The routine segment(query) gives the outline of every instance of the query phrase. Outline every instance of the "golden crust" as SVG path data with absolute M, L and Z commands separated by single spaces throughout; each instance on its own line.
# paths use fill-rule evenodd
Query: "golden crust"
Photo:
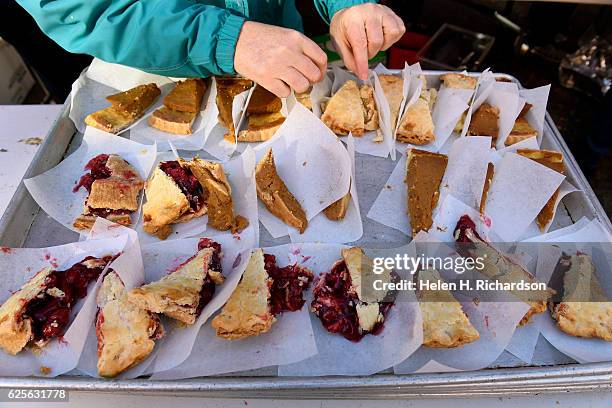
M 212 326 L 216 331 L 216 335 L 226 339 L 233 340 L 258 335 L 269 331 L 276 319 L 270 312 L 269 302 L 271 281 L 265 269 L 263 249 L 256 249 L 252 253 L 245 271 L 238 285 L 219 314 L 212 321 Z
M 194 257 L 174 271 L 155 282 L 131 290 L 128 294 L 129 301 L 140 308 L 155 313 L 161 313 L 189 325 L 195 323 L 202 288 L 206 277 L 209 272 L 208 268 L 214 251 L 210 248 L 203 248 Z M 219 279 L 218 273 L 215 279 Z
M 433 119 L 432 118 L 428 99 L 419 96 L 416 102 L 407 108 L 397 130 L 396 137 L 398 141 L 420 145 L 428 144 L 435 139 Z
M 9 354 L 14 355 L 18 354 L 28 343 L 33 337 L 31 319 L 23 316 L 24 306 L 28 302 L 33 299 L 45 289 L 45 280 L 53 270 L 50 268 L 45 268 L 37 273 L 16 292 L 11 295 L 0 307 L 0 348 Z
M 295 93 L 296 100 L 301 104 L 307 109 L 311 111 L 313 109 L 311 97 L 312 88 L 311 88 L 305 92 L 301 93 Z
M 102 377 L 113 377 L 143 361 L 153 350 L 156 340 L 163 336 L 163 328 L 156 316 L 134 305 L 128 301 L 123 283 L 115 272 L 110 272 L 104 279 L 98 295 L 98 304 L 99 310 L 96 320 L 96 333 L 98 344 L 98 360 L 97 364 L 98 372 Z
M 536 137 L 538 134 L 537 130 L 533 128 L 525 118 L 519 117 L 516 121 L 511 132 L 508 136 L 505 141 L 505 146 L 510 146 L 521 141 L 528 139 L 532 137 Z
M 87 230 L 91 229 L 95 223 L 98 217 L 94 215 L 90 215 L 82 214 L 74 220 L 73 226 L 78 229 Z M 112 214 L 105 217 L 105 219 L 114 223 L 126 226 L 130 226 L 132 223 L 131 216 L 127 214 Z
M 173 134 L 186 135 L 193 133 L 192 127 L 197 115 L 195 112 L 185 112 L 173 110 L 165 106 L 155 110 L 148 120 L 149 125 L 164 132 Z
M 343 219 L 346 215 L 349 205 L 351 197 L 350 191 L 344 196 L 324 209 L 324 213 L 326 217 L 330 220 L 335 221 L 339 221 Z
M 274 113 L 253 114 L 248 117 L 247 129 L 243 130 L 238 133 L 238 142 L 261 142 L 271 139 L 284 122 L 286 118 L 279 112 L 272 112 Z
M 419 290 L 418 294 L 419 306 L 421 310 L 423 318 L 423 345 L 427 347 L 438 348 L 452 348 L 461 346 L 479 339 L 479 333 L 472 325 L 464 312 L 460 303 L 455 299 L 450 291 L 441 289 L 439 290 Z M 419 279 L 423 282 L 437 283 L 442 280 L 437 270 L 430 269 L 419 271 Z
M 391 127 L 395 130 L 403 97 L 403 80 L 401 77 L 394 75 L 380 75 L 379 80 L 383 91 L 387 99 L 389 105 L 390 111 Z
M 206 90 L 206 85 L 203 79 L 199 78 L 191 78 L 184 81 L 179 81 L 173 89 L 166 96 L 163 102 L 166 107 L 172 110 L 191 113 L 196 113 L 200 111 L 202 103 L 202 99 Z
M 572 336 L 588 338 L 597 338 L 607 341 L 612 341 L 612 303 L 604 295 L 595 272 L 595 268 L 589 256 L 581 253 L 569 257 L 570 267 L 566 272 L 564 278 L 564 292 L 562 301 L 552 307 L 551 313 L 553 318 L 557 321 L 557 326 L 564 332 Z
M 339 90 L 331 97 L 326 106 L 321 119 L 333 132 L 339 135 L 348 135 L 349 132 L 358 137 L 363 135 L 367 131 L 372 131 L 379 128 L 378 117 L 378 113 L 374 99 L 373 88 L 369 85 L 362 85 L 360 88 L 354 80 L 349 80 L 341 86 Z
M 446 87 L 460 89 L 466 89 L 475 90 L 477 83 L 477 79 L 478 78 L 458 73 L 448 73 L 440 76 L 441 81 L 443 82 Z
M 278 174 L 276 168 L 272 148 L 269 148 L 265 156 L 261 159 L 257 165 L 255 173 L 256 185 L 258 197 L 264 204 L 270 212 L 287 224 L 296 228 L 302 233 L 307 229 L 308 221 L 304 212 L 300 204 L 287 188 L 285 184 Z
M 84 121 L 86 125 L 96 128 L 109 133 L 117 134 L 124 130 L 138 120 L 138 117 L 133 117 L 117 108 L 113 106 L 111 106 L 88 115 Z
M 179 217 L 191 208 L 187 199 L 173 179 L 157 167 L 154 171 L 152 176 L 146 184 L 145 193 L 147 200 L 143 206 L 143 227 L 144 231 L 150 234 L 155 234 L 162 232 L 160 237 L 171 232 L 169 225 L 177 220 Z

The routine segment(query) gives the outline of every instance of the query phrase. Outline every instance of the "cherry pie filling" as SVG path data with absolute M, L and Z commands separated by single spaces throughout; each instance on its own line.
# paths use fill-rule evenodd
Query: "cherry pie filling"
M 85 170 L 89 170 L 89 173 L 84 174 L 80 179 L 76 186 L 73 188 L 73 192 L 77 192 L 82 186 L 86 189 L 88 193 L 91 193 L 93 183 L 97 180 L 110 178 L 111 174 L 111 170 L 106 165 L 109 158 L 109 154 L 100 154 L 89 161 L 85 167 Z M 88 205 L 88 213 L 95 216 L 106 218 L 112 215 L 130 215 L 133 211 L 124 209 L 94 208 Z M 136 176 L 135 174 L 125 174 L 125 178 L 132 178 Z
M 199 242 L 198 247 L 198 251 L 207 248 L 212 248 L 213 250 L 212 258 L 207 269 L 222 273 L 221 256 L 221 245 L 213 240 L 206 238 L 202 238 Z M 196 315 L 198 315 L 202 310 L 212 299 L 214 296 L 216 285 L 207 273 L 200 293 L 198 305 L 196 309 Z
M 340 261 L 333 266 L 331 271 L 320 276 L 313 290 L 314 299 L 311 304 L 311 310 L 318 316 L 326 330 L 332 333 L 338 333 L 350 341 L 359 342 L 367 333 L 360 328 L 356 306 L 360 302 L 356 293 L 353 289 L 350 274 L 345 261 Z M 385 319 L 394 302 L 379 302 L 379 311 Z M 384 319 L 377 323 L 369 333 L 376 335 L 380 333 L 384 327 Z
M 160 163 L 160 169 L 174 180 L 188 200 L 191 209 L 195 212 L 201 209 L 204 204 L 204 191 L 197 179 L 188 168 L 182 167 L 178 161 L 167 161 Z
M 273 280 L 270 290 L 270 297 L 269 301 L 270 307 L 270 312 L 275 316 L 286 311 L 297 311 L 301 309 L 306 301 L 303 298 L 303 293 L 309 286 L 313 279 L 313 275 L 311 271 L 296 264 L 286 266 L 281 268 L 276 265 L 276 260 L 274 255 L 264 254 L 264 267 L 268 274 Z
M 53 271 L 47 277 L 44 283 L 45 290 L 25 305 L 24 316 L 31 319 L 33 338 L 34 342 L 44 342 L 63 335 L 69 323 L 72 309 L 78 300 L 86 297 L 89 284 L 98 279 L 106 264 L 113 258 L 109 256 L 102 259 L 103 264 L 91 268 L 83 264 L 89 260 L 98 259 L 93 257 L 88 257 L 64 271 Z

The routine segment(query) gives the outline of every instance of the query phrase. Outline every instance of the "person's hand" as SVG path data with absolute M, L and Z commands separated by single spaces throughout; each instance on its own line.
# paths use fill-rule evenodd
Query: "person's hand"
M 297 92 L 306 92 L 311 85 L 323 79 L 327 66 L 327 56 L 318 45 L 298 31 L 254 22 L 246 22 L 243 26 L 236 47 L 234 59 L 234 67 L 237 73 L 252 80 L 280 97 L 287 97 L 292 89 Z
M 353 72 L 362 80 L 367 79 L 368 67 L 368 60 L 376 55 L 379 51 L 388 49 L 392 45 L 406 32 L 403 20 L 387 7 L 379 4 L 367 3 L 346 8 L 339 11 L 333 16 L 330 26 L 330 34 L 337 49 L 340 53 L 347 68 Z

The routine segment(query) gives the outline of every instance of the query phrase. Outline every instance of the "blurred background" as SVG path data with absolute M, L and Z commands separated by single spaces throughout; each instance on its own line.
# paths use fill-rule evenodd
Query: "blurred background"
M 385 54 L 378 55 L 371 63 L 383 62 L 390 68 L 402 68 L 405 63 L 420 62 L 424 69 L 481 71 L 489 66 L 493 71 L 514 75 L 527 89 L 552 83 L 548 110 L 610 217 L 612 213 L 612 154 L 610 150 L 612 137 L 612 0 L 597 0 L 553 2 L 545 1 L 441 0 L 382 0 L 403 18 L 407 28 L 405 37 Z M 89 56 L 67 53 L 41 32 L 31 17 L 12 0 L 3 0 L 0 5 L 0 105 L 37 104 L 63 104 L 74 81 L 91 60 Z M 311 0 L 295 0 L 303 17 L 306 34 L 317 41 L 328 53 L 330 62 L 340 64 L 330 44 L 326 26 L 317 13 Z

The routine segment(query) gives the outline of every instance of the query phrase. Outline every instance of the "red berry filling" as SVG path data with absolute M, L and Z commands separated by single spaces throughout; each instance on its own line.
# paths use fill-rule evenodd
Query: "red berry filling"
M 320 276 L 313 290 L 314 299 L 311 304 L 311 309 L 319 318 L 327 331 L 340 334 L 348 340 L 356 342 L 361 340 L 367 333 L 360 329 L 356 306 L 359 302 L 358 296 L 353 289 L 350 275 L 345 261 L 339 261 L 332 267 L 331 271 Z M 385 318 L 393 303 L 393 302 L 379 302 L 379 311 Z M 375 335 L 380 333 L 384 327 L 383 322 L 378 322 L 370 332 Z
M 101 154 L 96 156 L 89 161 L 85 167 L 85 170 L 89 170 L 90 172 L 83 175 L 80 179 L 77 185 L 73 188 L 73 192 L 77 192 L 83 186 L 88 192 L 91 192 L 91 188 L 94 181 L 100 179 L 104 179 L 109 178 L 111 174 L 110 169 L 106 167 L 109 156 L 108 154 Z
M 52 271 L 45 280 L 45 291 L 35 298 L 26 303 L 24 314 L 32 320 L 33 341 L 45 341 L 63 335 L 69 323 L 72 308 L 79 299 L 86 297 L 89 284 L 97 279 L 106 265 L 113 258 L 109 257 L 102 258 L 104 264 L 91 268 L 87 267 L 83 262 L 97 258 L 88 257 L 64 271 Z
M 202 187 L 196 178 L 188 168 L 182 167 L 178 161 L 160 162 L 160 169 L 175 181 L 185 196 L 186 196 L 192 210 L 197 211 L 201 208 L 204 203 L 204 193 Z
M 286 266 L 281 268 L 277 266 L 275 256 L 264 253 L 265 268 L 268 274 L 273 280 L 270 290 L 270 307 L 272 315 L 277 315 L 285 311 L 297 311 L 301 309 L 305 302 L 302 295 L 313 280 L 313 275 L 311 271 L 296 264 Z

